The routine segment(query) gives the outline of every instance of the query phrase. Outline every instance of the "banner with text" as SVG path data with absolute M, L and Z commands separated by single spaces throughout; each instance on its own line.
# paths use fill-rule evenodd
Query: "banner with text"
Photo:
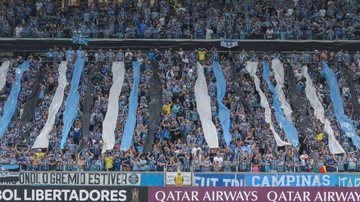
M 245 174 L 223 174 L 203 173 L 195 173 L 194 176 L 194 181 L 193 185 L 202 187 L 205 186 L 218 186 L 216 187 L 222 186 L 226 186 L 243 187 L 244 185 Z
M 297 202 L 309 201 L 316 202 L 338 202 L 349 201 L 351 202 L 360 201 L 360 189 L 347 188 L 341 187 L 342 188 L 316 187 L 299 187 L 295 188 L 287 187 L 279 188 L 281 187 L 262 187 L 242 188 L 240 189 L 236 187 L 186 187 L 148 187 L 148 201 L 169 202 L 181 201 L 184 202 L 215 201 L 220 202 L 235 202 L 239 201 L 246 202 L 290 202 L 288 201 Z
M 19 180 L 16 182 L 4 182 L 0 184 L 5 184 L 28 185 L 110 185 L 133 186 L 140 186 L 141 178 L 141 174 L 133 172 L 129 173 L 121 172 L 20 172 L 19 175 Z
M 0 185 L 0 202 L 7 201 L 40 201 L 42 202 L 59 201 L 126 201 L 136 202 L 143 201 L 148 201 L 147 196 L 148 196 L 147 187 L 135 187 L 113 186 L 86 186 L 82 187 L 78 186 L 32 186 L 28 185 L 24 186 L 23 185 L 17 186 L 8 186 Z
M 245 176 L 246 186 L 251 187 L 336 187 L 340 186 L 345 187 L 360 187 L 360 175 L 342 174 L 319 174 L 304 173 L 300 174 L 246 174 Z

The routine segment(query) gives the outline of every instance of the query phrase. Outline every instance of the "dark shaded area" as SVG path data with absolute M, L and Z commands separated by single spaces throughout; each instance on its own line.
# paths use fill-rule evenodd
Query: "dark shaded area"
M 81 134 L 79 138 L 80 138 L 79 145 L 80 143 L 80 148 L 88 149 L 88 147 L 87 142 L 89 138 L 90 128 L 90 118 L 91 108 L 93 105 L 94 100 L 93 96 L 94 86 L 92 79 L 96 74 L 98 70 L 97 65 L 96 65 L 90 70 L 88 70 L 88 73 L 84 79 L 85 84 L 87 87 L 86 93 L 83 100 L 82 105 L 83 113 L 81 118 L 82 128 Z
M 28 127 L 28 123 L 31 121 L 34 116 L 39 100 L 39 96 L 41 88 L 41 81 L 44 76 L 45 71 L 41 71 L 41 69 L 39 69 L 36 75 L 36 80 L 35 80 L 31 95 L 30 96 L 27 100 L 25 104 L 23 113 L 20 122 L 20 137 L 25 138 L 23 139 L 28 139 L 28 138 L 30 134 L 29 130 L 32 128 Z M 18 116 L 13 116 L 16 117 Z
M 355 87 L 354 82 L 359 82 L 354 79 L 355 72 L 354 72 L 349 68 L 346 66 L 341 66 L 341 72 L 343 77 L 344 77 L 347 84 L 350 89 L 351 96 L 351 100 L 354 110 L 357 121 L 358 120 L 360 119 L 360 106 L 357 99 L 357 93 Z
M 163 103 L 162 102 L 162 88 L 160 80 L 158 73 L 158 69 L 159 69 L 157 61 L 153 61 L 152 64 L 153 67 L 152 72 L 152 76 L 150 82 L 150 94 L 151 100 L 149 104 L 150 121 L 149 128 L 149 132 L 147 136 L 145 141 L 146 143 L 144 146 L 144 152 L 151 152 L 154 141 L 154 135 L 159 125 L 161 112 Z
M 285 76 L 287 80 L 288 93 L 287 97 L 289 98 L 290 102 L 291 108 L 293 111 L 293 118 L 295 126 L 298 130 L 298 132 L 302 134 L 306 136 L 310 135 L 315 134 L 312 128 L 311 129 L 312 117 L 308 110 L 307 109 L 306 102 L 305 98 L 297 87 L 297 81 L 295 76 L 293 70 L 292 66 L 289 64 L 287 65 L 286 66 L 286 72 Z M 300 134 L 298 135 L 301 136 Z
M 246 41 L 239 41 L 237 47 L 230 49 L 233 51 L 238 51 L 243 49 L 247 50 L 262 51 L 267 51 L 271 52 L 278 51 L 291 51 L 295 50 L 300 51 L 329 50 L 334 51 L 343 50 L 347 50 L 351 52 L 354 52 L 359 49 L 360 42 L 356 41 L 321 41 L 323 42 L 309 40 L 305 41 L 284 41 L 266 40 L 268 41 L 260 40 L 250 40 Z M 220 51 L 227 51 L 228 49 L 220 46 L 220 40 L 210 41 L 182 40 L 137 40 L 104 40 L 90 41 L 89 46 L 82 47 L 86 49 L 97 49 L 105 47 L 113 49 L 139 49 L 137 50 L 145 49 L 147 50 L 155 47 L 160 50 L 172 48 L 177 49 L 180 47 L 185 50 L 192 50 L 200 48 L 198 47 L 209 49 L 213 47 Z M 10 40 L 0 39 L 0 51 L 15 52 L 21 52 L 46 51 L 55 46 L 60 47 L 71 47 L 76 48 L 80 45 L 73 44 L 71 40 Z
M 240 76 L 236 69 L 240 69 L 235 65 L 238 65 L 234 62 L 234 58 L 230 57 L 232 75 L 233 87 L 235 94 L 239 97 L 241 104 L 243 107 L 245 111 L 250 118 L 249 121 L 250 121 L 252 126 L 255 126 L 255 122 L 256 123 L 254 119 L 255 115 L 253 111 L 250 108 L 248 104 L 244 98 L 245 97 L 243 89 L 241 87 Z

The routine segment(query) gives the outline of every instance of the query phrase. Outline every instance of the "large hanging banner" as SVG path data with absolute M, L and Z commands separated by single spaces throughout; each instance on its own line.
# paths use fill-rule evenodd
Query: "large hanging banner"
M 342 147 L 338 142 L 335 137 L 329 120 L 325 118 L 325 111 L 317 95 L 316 89 L 313 84 L 313 82 L 308 73 L 308 69 L 307 66 L 303 66 L 302 69 L 302 73 L 306 80 L 305 92 L 306 96 L 310 103 L 314 111 L 314 115 L 324 126 L 324 130 L 328 135 L 328 144 L 330 152 L 333 154 L 345 153 L 344 149 Z
M 356 133 L 356 129 L 354 126 L 354 121 L 347 117 L 344 113 L 343 101 L 340 93 L 339 86 L 337 82 L 336 77 L 334 73 L 329 67 L 325 61 L 323 61 L 324 70 L 323 68 L 326 80 L 330 90 L 330 95 L 332 102 L 335 115 L 340 125 L 341 129 L 347 136 L 351 138 L 353 143 L 356 147 L 358 149 L 360 149 L 360 138 Z
M 62 137 L 60 145 L 61 149 L 63 149 L 67 139 L 68 134 L 78 114 L 78 106 L 80 99 L 80 95 L 78 91 L 78 88 L 83 70 L 85 62 L 83 57 L 78 56 L 76 60 L 75 65 L 74 71 L 72 76 L 71 87 L 70 91 L 67 97 L 67 99 L 65 103 L 65 110 L 63 116 L 63 124 L 64 124 L 63 128 Z
M 229 131 L 230 125 L 230 113 L 227 107 L 223 104 L 223 100 L 225 96 L 226 90 L 226 81 L 222 71 L 218 62 L 213 61 L 212 65 L 215 76 L 216 77 L 217 95 L 218 108 L 219 118 L 223 131 L 224 138 L 227 145 L 229 145 L 232 138 L 232 137 Z
M 279 100 L 279 96 L 275 88 L 271 82 L 270 79 L 270 70 L 269 65 L 267 62 L 263 62 L 263 77 L 267 84 L 270 91 L 272 92 L 273 96 L 273 105 L 275 112 L 275 116 L 277 121 L 280 126 L 284 131 L 287 137 L 289 142 L 295 147 L 299 146 L 298 133 L 296 129 L 292 123 L 285 117 L 283 112 L 281 108 L 281 104 Z
M 6 130 L 6 129 L 14 114 L 17 108 L 18 96 L 21 90 L 21 84 L 22 76 L 24 72 L 29 70 L 30 65 L 28 61 L 24 61 L 15 71 L 16 75 L 15 80 L 12 85 L 12 88 L 10 93 L 4 105 L 4 111 L 0 121 L 0 139 L 1 139 Z
M 2 90 L 6 82 L 6 77 L 9 69 L 10 63 L 10 61 L 5 61 L 5 63 L 4 61 L 0 67 L 0 91 Z
M 104 142 L 103 149 L 103 153 L 107 150 L 112 150 L 115 144 L 115 135 L 114 133 L 116 126 L 118 115 L 119 110 L 118 109 L 119 104 L 118 103 L 119 98 L 124 80 L 125 70 L 124 62 L 113 62 L 112 67 L 113 82 L 110 91 L 109 95 L 108 102 L 107 112 L 103 122 L 103 127 L 102 138 Z
M 59 66 L 58 73 L 59 71 L 58 86 L 54 96 L 50 105 L 47 120 L 45 125 L 42 129 L 40 134 L 36 139 L 32 148 L 47 148 L 49 145 L 49 135 L 53 128 L 55 121 L 56 115 L 62 105 L 64 97 L 64 91 L 68 83 L 66 77 L 67 66 L 67 62 L 66 61 L 62 61 Z
M 148 201 L 147 196 L 148 196 L 147 187 L 140 187 L 118 186 L 98 186 L 94 185 L 79 187 L 81 186 L 51 186 L 27 185 L 25 186 L 14 186 L 10 187 L 4 186 L 0 186 L 0 202 L 11 201 L 32 202 L 36 201 L 47 202 L 61 201 L 62 202 L 74 202 L 79 201 L 95 202 L 99 201 L 106 202 L 116 201 L 121 202 L 133 202 Z
M 197 110 L 198 114 L 199 114 L 202 127 L 205 139 L 210 148 L 218 148 L 219 146 L 217 131 L 215 126 L 212 120 L 211 109 L 211 104 L 210 97 L 208 94 L 208 89 L 205 76 L 204 74 L 204 70 L 203 66 L 199 63 L 197 63 L 197 79 L 195 85 L 195 95 Z
M 291 114 L 292 114 L 292 110 L 289 103 L 286 100 L 285 95 L 283 90 L 284 84 L 284 69 L 282 64 L 278 58 L 276 58 L 271 61 L 271 66 L 273 70 L 275 79 L 276 81 L 276 87 L 275 87 L 278 97 L 279 100 L 281 104 L 281 107 L 283 111 L 286 118 L 292 123 L 292 119 Z
M 131 145 L 134 134 L 135 127 L 136 123 L 136 115 L 138 104 L 138 95 L 140 79 L 140 68 L 141 64 L 138 62 L 133 62 L 133 78 L 134 76 L 132 89 L 130 94 L 129 103 L 128 117 L 125 125 L 124 132 L 122 138 L 121 145 L 120 147 L 122 151 L 126 151 L 130 149 L 130 145 Z
M 299 188 L 289 187 L 253 187 L 251 188 L 247 187 L 243 188 L 233 187 L 148 187 L 148 200 L 152 202 L 196 202 L 204 201 L 209 202 L 346 202 L 356 202 L 360 201 L 360 194 L 358 190 L 353 188 L 345 188 L 311 187 L 303 187 Z
M 265 121 L 268 125 L 269 123 L 269 127 L 273 134 L 276 142 L 277 146 L 281 147 L 285 145 L 289 145 L 291 144 L 284 141 L 283 141 L 275 130 L 272 122 L 272 118 L 270 106 L 266 97 L 260 86 L 260 80 L 256 74 L 257 70 L 258 62 L 252 62 L 248 61 L 246 65 L 246 69 L 253 78 L 254 80 L 256 90 L 259 94 L 260 98 L 260 105 L 264 108 L 265 112 L 264 117 L 265 115 Z

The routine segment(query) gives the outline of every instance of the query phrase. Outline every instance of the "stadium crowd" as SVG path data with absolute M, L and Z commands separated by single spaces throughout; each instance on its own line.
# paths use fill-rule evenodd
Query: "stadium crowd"
M 274 0 L 268 1 L 258 0 L 254 1 L 244 0 L 201 1 L 181 0 L 154 0 L 150 1 L 136 0 L 124 0 L 119 3 L 115 1 L 108 1 L 108 3 L 100 3 L 96 1 L 88 5 L 81 5 L 73 6 L 50 0 L 25 0 L 21 1 L 5 1 L 0 8 L 0 37 L 32 38 L 70 38 L 74 32 L 82 32 L 93 38 L 152 38 L 217 39 L 221 38 L 236 39 L 282 39 L 293 40 L 304 39 L 335 40 L 342 39 L 349 40 L 360 39 L 360 5 L 357 0 L 306 0 L 302 1 L 296 0 Z
M 108 170 L 113 171 L 175 171 L 179 170 L 201 172 L 217 171 L 234 172 L 308 172 L 325 165 L 328 172 L 360 171 L 360 153 L 345 134 L 341 131 L 334 115 L 327 85 L 323 75 L 321 61 L 326 59 L 337 76 L 345 106 L 345 113 L 356 122 L 358 136 L 360 133 L 360 124 L 351 100 L 354 95 L 360 104 L 360 51 L 351 54 L 344 50 L 336 52 L 329 51 L 297 52 L 286 54 L 272 53 L 268 55 L 244 50 L 238 53 L 229 52 L 218 55 L 215 49 L 187 51 L 181 49 L 160 51 L 153 49 L 146 53 L 138 51 L 124 50 L 84 50 L 60 49 L 56 47 L 48 51 L 45 57 L 29 57 L 30 69 L 24 75 L 16 113 L 3 136 L 0 151 L 0 165 L 20 165 L 22 170 L 46 171 L 50 170 L 67 171 L 85 170 L 102 171 Z M 347 154 L 331 155 L 327 146 L 327 138 L 318 120 L 311 118 L 312 132 L 307 134 L 299 133 L 300 145 L 296 148 L 291 146 L 277 147 L 273 137 L 264 119 L 264 112 L 260 104 L 260 98 L 255 90 L 253 79 L 245 69 L 246 61 L 269 61 L 277 56 L 283 63 L 285 71 L 290 64 L 296 79 L 296 86 L 301 97 L 306 100 L 304 89 L 304 78 L 300 70 L 303 65 L 307 65 L 320 99 L 325 109 L 325 115 L 331 122 L 337 139 Z M 81 94 L 78 116 L 72 128 L 64 149 L 60 149 L 64 103 L 57 115 L 55 124 L 50 136 L 50 147 L 46 150 L 31 150 L 32 145 L 46 122 L 49 107 L 56 89 L 58 78 L 58 65 L 60 61 L 68 60 L 67 78 L 70 82 L 76 56 L 84 54 L 86 62 L 79 88 Z M 126 74 L 119 101 L 119 112 L 115 135 L 116 143 L 115 148 L 102 154 L 102 123 L 106 114 L 109 91 L 112 83 L 111 65 L 115 61 L 126 61 Z M 194 95 L 194 86 L 196 77 L 196 61 L 204 65 L 211 100 L 212 116 L 218 132 L 220 145 L 220 149 L 209 149 L 202 133 Z M 131 64 L 135 59 L 141 63 L 141 77 L 138 97 L 137 120 L 132 147 L 127 151 L 120 151 L 120 143 L 128 113 L 128 98 L 131 90 L 133 74 Z M 157 127 L 152 153 L 143 152 L 146 137 L 149 132 L 150 117 L 149 108 L 151 87 L 150 82 L 154 61 L 159 65 L 158 75 L 161 82 L 163 103 L 160 123 Z M 226 79 L 227 91 L 223 102 L 231 112 L 231 143 L 226 145 L 223 137 L 217 108 L 216 91 L 216 81 L 211 65 L 212 59 L 219 60 L 223 72 Z M 4 103 L 11 90 L 16 68 L 25 58 L 2 58 L 2 60 L 12 60 L 5 87 L 0 91 L 0 118 L 3 113 Z M 35 106 L 34 112 L 28 119 L 24 118 L 28 101 L 32 95 L 36 85 L 40 88 L 39 99 Z M 357 94 L 351 94 L 343 72 L 344 68 L 348 68 L 352 73 Z M 271 100 L 271 93 L 265 86 L 262 76 L 258 74 L 267 98 Z M 284 133 L 277 123 L 273 125 L 281 137 L 286 140 Z M 307 100 L 303 109 L 313 117 L 311 107 Z M 236 80 L 234 76 L 239 78 L 242 95 L 236 90 Z M 300 117 L 294 118 L 295 126 L 300 127 L 298 121 Z M 69 84 L 65 91 L 65 96 L 70 92 Z M 289 100 L 289 90 L 285 90 L 285 95 Z M 90 93 L 92 99 L 87 100 L 86 93 Z M 89 120 L 84 119 L 85 113 L 89 113 Z M 86 112 L 87 103 L 91 106 L 90 111 Z M 240 99 L 244 99 L 248 106 L 243 105 Z M 285 86 L 289 85 L 289 80 L 285 80 Z M 252 113 L 245 111 L 247 106 Z

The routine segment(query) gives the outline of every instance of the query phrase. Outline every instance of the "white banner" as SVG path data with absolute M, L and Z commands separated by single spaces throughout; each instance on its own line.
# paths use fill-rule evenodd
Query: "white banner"
M 329 120 L 325 118 L 324 113 L 324 108 L 321 103 L 318 97 L 316 92 L 316 88 L 314 87 L 313 82 L 308 73 L 308 69 L 307 66 L 303 66 L 302 69 L 302 73 L 303 75 L 306 79 L 306 85 L 305 90 L 306 96 L 310 103 L 314 111 L 314 115 L 323 125 L 324 123 L 324 130 L 328 135 L 328 140 L 329 138 L 328 144 L 330 152 L 333 154 L 345 153 L 344 149 L 342 147 L 338 142 L 335 137 Z
M 261 106 L 265 109 L 265 115 L 264 113 L 265 118 L 265 122 L 268 123 L 273 134 L 277 145 L 278 146 L 290 145 L 290 143 L 288 143 L 282 140 L 275 130 L 273 126 L 272 120 L 271 117 L 271 110 L 267 99 L 266 96 L 260 87 L 260 80 L 256 74 L 257 70 L 258 63 L 256 62 L 252 62 L 248 61 L 246 67 L 246 69 L 252 77 L 253 77 L 256 89 L 260 96 L 260 102 Z
M 277 58 L 276 58 L 272 60 L 272 64 L 271 66 L 273 70 L 275 78 L 277 84 L 275 88 L 277 92 L 279 100 L 281 104 L 281 108 L 283 109 L 284 114 L 288 120 L 292 123 L 292 116 L 291 118 L 292 111 L 289 103 L 286 101 L 285 96 L 283 89 L 284 85 L 284 71 L 283 66 L 279 59 Z
M 165 177 L 166 183 L 164 184 L 168 185 L 173 186 L 177 185 L 175 183 L 175 177 L 176 177 L 178 173 L 176 172 L 166 172 L 166 175 Z M 191 172 L 181 172 L 181 174 L 183 178 L 183 186 L 191 186 L 192 184 L 192 177 Z
M 195 95 L 197 110 L 198 114 L 199 114 L 202 127 L 205 139 L 210 148 L 218 148 L 219 146 L 218 138 L 217 133 L 216 127 L 212 121 L 211 106 L 210 96 L 208 94 L 208 89 L 205 76 L 204 74 L 204 70 L 203 66 L 199 63 L 197 63 L 197 79 L 195 85 Z
M 115 144 L 115 134 L 114 134 L 116 126 L 118 115 L 118 102 L 122 87 L 124 80 L 125 71 L 124 62 L 113 62 L 112 67 L 113 83 L 110 89 L 109 97 L 108 102 L 107 112 L 103 122 L 103 125 L 102 138 L 104 142 L 103 151 L 102 150 L 103 153 L 108 150 L 112 150 Z
M 6 82 L 6 78 L 8 70 L 10 65 L 10 61 L 5 61 L 5 63 L 4 61 L 0 67 L 0 91 L 2 90 Z
M 19 172 L 19 181 L 15 182 L 4 182 L 0 183 L 1 184 L 5 184 L 28 185 L 114 185 L 125 186 L 140 186 L 141 177 L 141 173 L 129 172 L 67 172 L 50 172 Z
M 36 139 L 32 148 L 47 148 L 49 145 L 49 135 L 53 128 L 53 126 L 55 122 L 56 115 L 62 105 L 64 97 L 64 91 L 68 83 L 66 77 L 67 65 L 67 61 L 62 61 L 59 67 L 58 72 L 59 70 L 58 86 L 52 101 L 50 105 L 48 114 L 47 121 L 40 134 Z

